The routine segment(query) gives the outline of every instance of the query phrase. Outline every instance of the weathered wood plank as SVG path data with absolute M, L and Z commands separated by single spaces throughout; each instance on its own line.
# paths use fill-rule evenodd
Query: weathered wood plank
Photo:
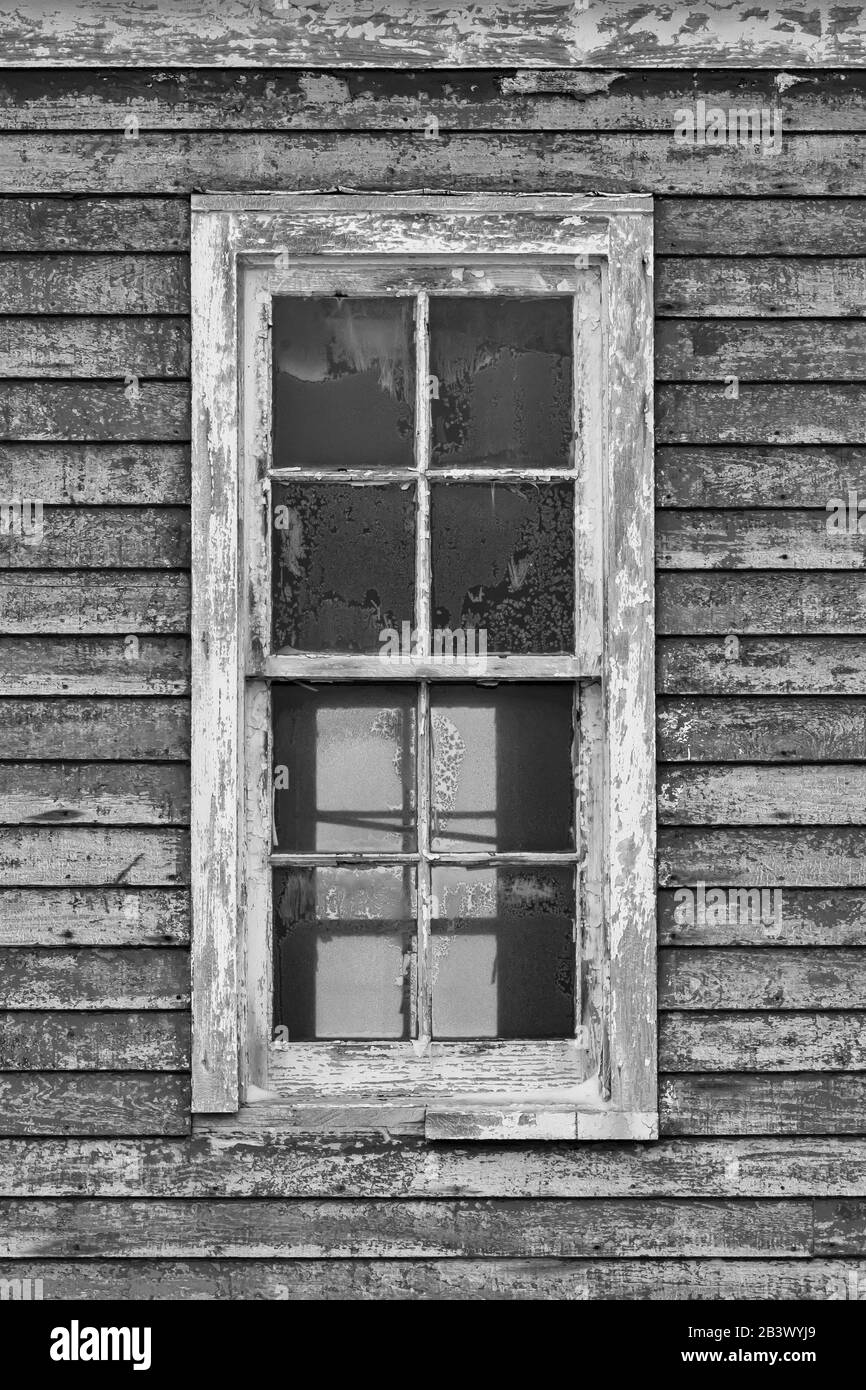
M 116 1073 L 8 1072 L 0 1074 L 0 1135 L 88 1135 L 183 1134 L 189 1131 L 189 1078 L 178 1073 L 130 1074 Z
M 863 1013 L 745 1014 L 709 1012 L 692 1014 L 666 1013 L 659 1020 L 659 1052 L 661 1069 L 672 1072 L 866 1071 L 866 1032 Z
M 546 1144 L 538 1146 L 433 1145 L 389 1131 L 381 1111 L 373 1122 L 353 1121 L 347 1111 L 286 1111 L 274 1128 L 243 1128 L 232 1116 L 196 1123 L 194 1141 L 118 1140 L 109 1145 L 88 1139 L 4 1139 L 0 1144 L 0 1195 L 25 1198 L 74 1196 L 113 1197 L 341 1197 L 350 1189 L 356 1197 L 507 1197 L 511 1198 L 730 1197 L 809 1197 L 817 1191 L 837 1196 L 866 1196 L 866 1140 L 855 1138 L 666 1139 L 653 1144 Z
M 189 836 L 184 830 L 142 828 L 22 827 L 0 829 L 0 881 L 6 887 L 29 887 L 94 886 L 98 887 L 187 885 L 189 875 Z
M 0 892 L 0 947 L 124 947 L 188 945 L 190 936 L 189 894 L 182 890 L 148 889 L 22 889 L 2 888 Z
M 7 1200 L 0 1203 L 0 1258 L 56 1257 L 111 1258 L 259 1257 L 356 1259 L 360 1258 L 505 1257 L 752 1256 L 811 1254 L 811 1205 L 807 1200 L 718 1202 L 661 1201 L 507 1202 L 369 1200 L 301 1202 L 243 1200 L 117 1202 L 80 1199 L 72 1223 L 61 1218 L 59 1204 L 48 1201 Z
M 660 443 L 755 443 L 759 444 L 860 443 L 866 436 L 866 404 L 862 387 L 847 383 L 829 385 L 740 383 L 736 399 L 726 393 L 735 388 L 702 384 L 667 384 L 660 385 L 656 393 L 656 430 Z
M 513 1259 L 468 1260 L 451 1258 L 443 1260 L 215 1260 L 160 1260 L 4 1261 L 1 1277 L 41 1280 L 45 1298 L 75 1301 L 232 1300 L 460 1301 L 727 1300 L 856 1299 L 866 1274 L 866 1262 L 806 1259 L 589 1260 Z
M 122 198 L 100 197 L 70 199 L 66 198 L 33 197 L 0 200 L 0 241 L 6 254 L 22 253 L 95 252 L 187 252 L 189 247 L 189 203 L 184 198 Z
M 859 519 L 854 502 L 853 527 L 848 515 L 847 497 L 843 493 L 846 508 L 842 525 L 827 529 L 835 513 L 827 511 L 825 503 L 820 510 L 718 510 L 659 511 L 656 520 L 656 563 L 660 569 L 860 569 L 866 566 L 866 535 L 857 531 Z
M 784 824 L 817 825 L 859 825 L 866 821 L 866 765 L 768 767 L 728 764 L 708 766 L 666 767 L 660 774 L 658 802 L 659 823 L 669 825 L 761 825 Z
M 338 132 L 238 132 L 142 133 L 137 140 L 126 140 L 123 133 L 13 133 L 0 135 L 0 192 L 7 195 L 96 194 L 109 188 L 113 194 L 176 195 L 194 190 L 244 192 L 318 190 L 471 192 L 483 191 L 644 193 L 715 196 L 727 195 L 854 196 L 866 193 L 863 134 L 788 134 L 770 158 L 760 145 L 678 146 L 671 133 L 455 133 L 436 141 L 421 130 L 406 134 Z M 144 312 L 180 312 L 151 308 Z M 750 316 L 763 306 L 752 304 Z
M 658 895 L 658 924 L 660 945 L 691 946 L 724 946 L 837 947 L 866 945 L 866 890 L 843 890 L 794 889 L 786 886 L 777 890 L 782 903 L 781 931 L 773 920 L 767 925 L 752 913 L 719 914 L 722 920 L 717 921 L 712 913 L 678 914 L 694 920 L 678 920 L 677 907 L 682 908 L 683 900 L 672 890 L 662 890 Z
M 0 1013 L 0 1067 L 4 1071 L 181 1071 L 189 1068 L 189 1017 L 183 1014 L 142 1012 L 92 1015 L 73 1012 L 50 1013 L 20 1012 Z
M 41 0 L 24 0 L 7 27 L 3 64 L 9 67 L 189 66 L 198 67 L 459 67 L 481 62 L 485 66 L 576 67 L 637 66 L 678 68 L 685 65 L 731 68 L 860 66 L 864 53 L 864 22 L 859 12 L 829 10 L 819 24 L 809 3 L 769 4 L 759 14 L 742 0 L 724 0 L 714 5 L 623 5 L 614 0 L 588 0 L 577 9 L 559 0 L 545 0 L 531 9 L 531 22 L 517 22 L 513 7 L 499 3 L 486 6 L 468 18 L 463 13 L 384 3 L 360 15 L 352 5 L 307 2 L 294 10 L 291 24 L 277 6 L 252 12 L 234 0 L 215 13 L 204 5 L 167 0 L 152 12 L 122 11 L 102 0 L 80 0 L 71 12 L 58 12 Z
M 828 1200 L 821 1196 L 815 1201 L 814 1218 L 814 1249 L 816 1255 L 836 1257 L 862 1253 L 866 1243 L 866 1205 L 860 1200 Z
M 866 634 L 866 577 L 860 573 L 734 574 L 697 572 L 685 573 L 661 573 L 657 580 L 657 633 L 662 635 L 807 634 Z
M 746 950 L 739 949 L 707 950 L 692 947 L 687 950 L 664 949 L 659 956 L 659 1001 L 661 1009 L 729 1010 L 772 1009 L 866 1009 L 866 952 L 855 949 L 822 950 L 814 947 L 797 951 L 785 948 Z M 804 1060 L 798 1071 L 808 1070 Z
M 129 698 L 109 699 L 0 699 L 0 727 L 3 731 L 0 759 L 52 760 L 80 757 L 83 751 L 89 759 L 185 761 L 189 756 L 189 704 L 180 699 Z
M 768 762 L 860 762 L 866 755 L 866 701 L 859 699 L 752 698 L 747 699 L 693 698 L 659 700 L 657 713 L 659 757 L 667 761 Z M 761 775 L 772 778 L 779 772 L 778 786 L 792 785 L 789 774 L 807 779 L 812 775 L 807 769 L 778 769 Z M 859 769 L 827 767 L 812 770 L 817 777 L 859 777 Z M 821 797 L 821 781 L 815 781 L 815 791 Z
M 129 634 L 125 637 L 0 637 L 0 693 L 13 696 L 101 695 L 189 695 L 189 642 L 181 637 L 150 638 Z
M 657 644 L 657 690 L 660 694 L 755 695 L 866 695 L 866 649 L 860 638 L 796 637 L 781 639 L 742 637 L 734 643 L 719 638 L 661 638 Z
M 732 447 L 666 446 L 656 450 L 656 499 L 659 507 L 765 508 L 826 507 L 828 498 L 843 498 L 847 503 L 849 488 L 858 492 L 859 497 L 866 497 L 866 450 L 846 447 Z
M 708 107 L 778 107 L 785 132 L 866 130 L 866 90 L 858 71 L 812 72 L 808 76 L 759 70 L 736 72 L 525 70 L 509 72 L 459 68 L 403 74 L 387 70 L 344 73 L 278 70 L 264 72 L 223 70 L 88 71 L 6 71 L 0 84 L 0 130 L 134 131 L 133 118 L 143 130 L 425 130 L 444 132 L 475 130 L 674 130 L 678 111 L 702 96 Z
M 658 320 L 655 329 L 655 368 L 657 379 L 668 381 L 723 381 L 729 374 L 745 381 L 856 381 L 862 379 L 866 352 L 866 325 L 857 321 L 742 319 L 726 320 L 696 318 L 684 320 Z
M 34 545 L 31 537 L 8 532 L 0 535 L 0 565 L 3 569 L 68 568 L 187 568 L 190 562 L 189 511 L 181 508 L 75 507 L 43 507 L 39 543 Z
M 31 318 L 5 317 L 0 320 L 0 376 L 7 378 L 113 378 L 129 376 L 153 378 L 189 377 L 189 333 L 186 321 L 178 318 Z
M 189 769 L 180 763 L 124 762 L 0 762 L 0 826 L 64 824 L 95 825 L 189 825 L 190 780 Z M 88 752 L 84 744 L 78 752 Z
M 866 297 L 866 269 L 861 258 L 835 256 L 818 259 L 759 256 L 747 259 L 715 256 L 659 258 L 656 281 L 656 312 L 661 315 L 684 315 L 688 317 L 737 317 L 752 320 L 759 317 L 855 317 L 861 314 Z
M 665 887 L 703 883 L 713 886 L 742 885 L 781 885 L 785 887 L 866 887 L 866 830 L 842 828 L 719 828 L 701 829 L 660 827 L 659 833 L 659 885 Z
M 49 256 L 42 254 L 8 254 L 0 257 L 0 300 L 5 314 L 91 315 L 95 314 L 128 315 L 185 314 L 189 307 L 189 266 L 187 257 L 179 255 L 61 254 Z
M 90 949 L 82 954 L 78 949 L 46 951 L 4 947 L 0 961 L 2 968 L 0 995 L 2 1008 L 16 1010 L 140 1009 L 175 1010 L 189 1007 L 189 964 L 187 952 L 179 949 Z
M 655 203 L 656 250 L 658 255 L 721 256 L 850 256 L 866 254 L 866 231 L 859 198 L 736 198 L 716 199 L 661 197 Z
M 129 634 L 129 662 L 137 667 L 142 646 L 136 647 L 139 633 L 184 634 L 189 630 L 190 588 L 188 575 L 146 571 L 19 571 L 0 571 L 0 631 L 9 635 L 37 634 L 72 635 Z
M 0 467 L 9 498 L 41 499 L 44 505 L 91 505 L 106 506 L 161 505 L 188 505 L 190 494 L 189 450 L 185 445 L 162 444 L 64 443 L 54 444 L 6 442 L 0 445 Z
M 660 1126 L 664 1135 L 721 1135 L 778 1134 L 829 1135 L 861 1132 L 866 1101 L 866 1076 L 856 1073 L 818 1074 L 810 1075 L 769 1074 L 715 1075 L 711 1074 L 668 1076 L 662 1079 L 660 1099 Z
M 185 384 L 141 381 L 132 376 L 128 383 L 87 385 L 74 382 L 0 382 L 0 438 L 18 440 L 125 440 L 186 441 L 189 437 L 189 389 Z M 117 362 L 117 375 L 126 371 L 126 363 Z

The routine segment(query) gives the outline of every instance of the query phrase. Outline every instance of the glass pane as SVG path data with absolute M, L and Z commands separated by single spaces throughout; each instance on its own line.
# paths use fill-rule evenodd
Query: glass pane
M 296 868 L 275 870 L 273 882 L 274 918 L 274 1025 L 276 1040 L 291 1041 L 339 1038 L 406 1039 L 416 1034 L 414 1018 L 416 927 L 415 869 L 401 866 L 364 869 L 330 868 Z
M 443 298 L 432 296 L 430 302 L 430 372 L 436 379 L 432 403 L 432 465 L 436 467 L 473 466 L 568 467 L 572 456 L 572 302 L 570 298 L 459 297 Z
M 415 690 L 410 686 L 390 685 L 321 687 L 315 690 L 294 684 L 276 684 L 272 687 L 273 767 L 275 848 L 284 852 L 414 851 L 415 847 Z
M 415 550 L 414 489 L 397 485 L 385 487 L 292 483 L 273 486 L 273 552 L 272 575 L 273 637 L 276 650 L 337 651 L 378 654 L 383 630 L 397 629 L 414 615 Z
M 549 485 L 509 484 L 439 484 L 432 487 L 432 586 L 435 628 L 476 628 L 486 635 L 486 650 L 491 653 L 540 653 L 573 652 L 575 635 L 574 526 L 574 492 L 570 482 Z
M 489 867 L 467 869 L 454 866 L 433 867 L 432 978 L 433 1036 L 442 1039 L 473 1038 L 548 1038 L 573 1036 L 574 1022 L 575 970 L 573 870 L 556 868 L 536 870 Z
M 326 469 L 413 466 L 414 433 L 413 300 L 335 297 L 305 298 L 280 296 L 273 299 L 273 369 L 274 463 L 276 467 L 297 466 Z
M 487 688 L 459 684 L 434 686 L 431 691 L 431 723 L 433 740 L 432 843 L 433 850 L 563 851 L 573 848 L 573 783 L 572 774 L 573 686 L 548 683 L 519 683 Z

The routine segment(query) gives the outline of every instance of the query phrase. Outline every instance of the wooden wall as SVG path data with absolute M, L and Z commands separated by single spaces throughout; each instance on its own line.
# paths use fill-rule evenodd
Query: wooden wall
M 44 499 L 43 545 L 0 539 L 0 1276 L 43 1277 L 47 1296 L 235 1296 L 862 1297 L 866 1292 L 866 581 L 862 538 L 827 535 L 825 501 L 866 485 L 866 75 L 860 72 L 204 72 L 7 71 L 0 76 L 0 496 Z M 362 1135 L 340 1114 L 295 1115 L 264 1133 L 232 1119 L 189 1130 L 188 199 L 193 189 L 637 191 L 656 195 L 660 980 L 663 1138 L 657 1146 L 428 1146 L 414 1115 L 383 1116 Z M 674 112 L 701 97 L 720 107 L 782 104 L 781 151 L 677 146 Z M 783 889 L 783 929 L 677 926 L 672 912 L 677 884 L 774 885 Z

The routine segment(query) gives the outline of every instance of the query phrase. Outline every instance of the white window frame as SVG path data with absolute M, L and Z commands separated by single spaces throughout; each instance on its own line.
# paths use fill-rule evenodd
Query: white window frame
M 295 1103 L 360 1103 L 367 1094 L 424 1107 L 429 1138 L 646 1139 L 657 1138 L 652 357 L 652 199 L 644 196 L 496 195 L 448 197 L 401 196 L 216 195 L 192 198 L 192 528 L 192 833 L 193 1111 L 230 1112 L 262 1092 Z M 576 544 L 577 639 L 574 657 L 489 657 L 484 679 L 549 678 L 574 681 L 580 735 L 575 774 L 580 823 L 591 827 L 572 855 L 578 874 L 578 1022 L 574 1039 L 531 1044 L 431 1042 L 422 1017 L 417 1044 L 272 1044 L 268 1008 L 270 803 L 267 692 L 269 679 L 393 679 L 377 657 L 269 653 L 270 304 L 273 293 L 328 292 L 336 274 L 343 292 L 415 294 L 422 319 L 429 285 L 441 292 L 453 269 L 481 265 L 488 288 L 541 286 L 575 295 L 575 448 Z M 419 516 L 428 508 L 429 392 L 420 362 L 416 408 Z M 419 919 L 419 972 L 429 945 L 429 910 Z M 424 667 L 423 656 L 409 677 L 448 678 L 447 667 Z M 550 864 L 557 855 L 515 856 Z M 420 613 L 422 652 L 430 649 Z M 480 472 L 459 469 L 467 482 Z

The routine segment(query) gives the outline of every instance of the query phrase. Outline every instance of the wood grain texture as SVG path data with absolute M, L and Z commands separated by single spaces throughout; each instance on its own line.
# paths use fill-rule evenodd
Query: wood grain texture
M 190 780 L 188 767 L 177 763 L 97 762 L 40 762 L 18 763 L 3 760 L 0 764 L 0 825 L 187 825 L 189 821 Z
M 189 307 L 189 271 L 186 257 L 179 255 L 6 254 L 0 260 L 0 299 L 5 314 L 82 315 L 105 314 L 128 315 L 185 314 Z
M 852 320 L 730 319 L 691 318 L 684 320 L 658 320 L 656 325 L 655 362 L 657 379 L 669 381 L 723 381 L 729 374 L 745 381 L 856 381 L 862 379 L 864 355 L 866 351 L 866 325 Z
M 656 498 L 658 507 L 691 508 L 825 508 L 829 498 L 848 498 L 849 488 L 866 496 L 866 451 L 855 447 L 835 446 L 816 447 L 806 446 L 725 446 L 705 447 L 685 445 L 659 447 L 656 459 Z
M 660 573 L 657 580 L 657 633 L 664 635 L 756 635 L 861 634 L 866 632 L 866 576 L 859 573 L 705 573 Z
M 661 694 L 752 696 L 801 695 L 866 695 L 866 648 L 858 637 L 800 637 L 780 638 L 740 637 L 735 644 L 719 638 L 663 638 L 657 641 L 656 662 L 657 691 Z
M 845 1072 L 832 1074 L 794 1075 L 781 1074 L 683 1075 L 663 1078 L 661 1085 L 661 1128 L 664 1135 L 712 1135 L 786 1134 L 835 1135 L 862 1131 L 863 1108 L 866 1103 L 866 1075 Z
M 0 133 L 0 192 L 17 197 L 77 194 L 183 195 L 195 191 L 235 193 L 321 191 L 465 193 L 502 190 L 505 185 L 518 192 L 677 194 L 701 196 L 862 196 L 866 190 L 863 151 L 866 137 L 859 133 L 786 135 L 778 153 L 766 154 L 760 146 L 684 147 L 675 143 L 672 132 L 587 132 L 451 134 L 433 141 L 421 130 L 409 134 L 336 132 L 142 132 L 137 140 L 126 140 L 123 133 Z
M 239 0 L 222 5 L 217 15 L 199 3 L 164 0 L 143 18 L 137 10 L 121 10 L 104 0 L 80 0 L 60 14 L 42 0 L 23 0 L 9 26 L 3 60 L 5 66 L 89 67 L 146 65 L 256 67 L 288 66 L 369 67 L 509 66 L 519 64 L 542 68 L 626 66 L 819 67 L 860 63 L 864 53 L 864 22 L 859 12 L 830 10 L 817 25 L 814 8 L 802 0 L 770 5 L 758 12 L 741 0 L 695 6 L 591 0 L 577 8 L 560 0 L 544 0 L 516 16 L 513 7 L 498 2 L 470 15 L 413 4 L 405 7 L 384 1 L 360 16 L 346 0 L 325 4 L 309 1 L 294 8 L 288 23 L 286 13 L 269 3 L 253 13 Z
M 189 1131 L 189 1082 L 186 1076 L 178 1073 L 132 1074 L 116 1073 L 0 1072 L 0 1135 L 88 1135 L 183 1134 Z
M 188 510 L 180 508 L 118 508 L 77 506 L 68 508 L 42 507 L 42 535 L 37 545 L 13 532 L 0 536 L 0 567 L 7 569 L 123 568 L 166 569 L 188 568 L 190 561 Z
M 4 695 L 20 697 L 118 695 L 183 695 L 189 693 L 189 644 L 185 638 L 158 637 L 154 638 L 129 633 L 119 637 L 0 637 L 0 691 Z
M 702 883 L 713 886 L 742 885 L 781 885 L 787 887 L 866 887 L 866 830 L 859 828 L 713 828 L 703 829 L 662 827 L 659 832 L 659 884 L 664 887 Z
M 189 1018 L 182 1014 L 143 1012 L 88 1014 L 73 1012 L 39 1013 L 18 1011 L 0 1014 L 0 1070 L 5 1071 L 183 1071 L 189 1067 Z
M 6 887 L 33 887 L 92 886 L 97 887 L 186 885 L 189 875 L 189 836 L 184 830 L 143 828 L 21 827 L 0 829 L 0 879 Z
M 318 1109 L 284 1110 L 273 1127 L 246 1124 L 230 1116 L 196 1121 L 193 1141 L 117 1140 L 109 1145 L 89 1139 L 4 1139 L 0 1144 L 0 1195 L 12 1197 L 346 1197 L 415 1198 L 466 1197 L 607 1199 L 629 1197 L 758 1198 L 809 1197 L 819 1191 L 831 1196 L 866 1196 L 866 1141 L 862 1138 L 673 1138 L 652 1144 L 432 1145 L 401 1133 L 398 1122 L 381 1109 L 366 1120 L 363 1111 Z
M 866 293 L 866 269 L 861 259 L 836 256 L 817 259 L 758 256 L 747 259 L 712 256 L 659 258 L 655 312 L 664 316 L 757 318 L 844 317 L 861 315 Z
M 785 948 L 746 950 L 739 949 L 709 950 L 693 947 L 687 950 L 665 949 L 659 955 L 659 1008 L 707 1010 L 866 1009 L 866 952 L 855 949 L 822 950 L 814 947 L 797 950 Z M 781 917 L 784 922 L 784 892 Z M 804 1061 L 799 1070 L 808 1070 Z
M 71 199 L 38 197 L 0 200 L 0 240 L 7 254 L 77 252 L 186 252 L 189 246 L 189 203 L 185 198 L 114 198 L 107 196 Z
M 74 1226 L 60 1219 L 60 1203 L 6 1200 L 0 1204 L 0 1258 L 56 1257 L 97 1258 L 315 1258 L 548 1257 L 702 1256 L 706 1257 L 803 1256 L 811 1254 L 812 1231 L 811 1204 L 804 1200 L 719 1202 L 660 1201 L 507 1202 L 364 1200 L 318 1203 L 243 1200 L 196 1202 L 81 1201 L 76 1204 Z
M 739 198 L 735 196 L 722 199 L 661 197 L 656 201 L 656 235 L 658 255 L 727 256 L 850 256 L 866 254 L 866 229 L 863 224 L 861 200 L 854 198 Z
M 658 803 L 659 824 L 669 825 L 861 825 L 866 817 L 866 765 L 797 766 L 787 767 L 724 764 L 698 767 L 667 767 L 660 773 Z M 732 757 L 733 749 L 728 749 L 725 756 Z
M 866 701 L 839 697 L 827 699 L 756 697 L 747 698 L 662 698 L 658 706 L 658 746 L 660 759 L 671 761 L 814 763 L 860 763 L 866 753 Z M 761 777 L 768 795 L 777 776 L 779 788 L 793 784 L 789 778 L 813 779 L 819 796 L 823 776 L 832 792 L 832 778 L 859 777 L 859 767 L 827 767 L 763 770 L 742 768 L 743 779 Z M 843 793 L 841 780 L 838 789 L 844 800 L 850 794 L 852 811 L 858 806 L 856 783 L 848 783 L 848 791 Z M 721 797 L 727 804 L 731 801 L 720 786 Z
M 45 633 L 50 636 L 124 634 L 135 639 L 125 648 L 133 665 L 140 659 L 141 647 L 134 646 L 139 634 L 189 633 L 190 586 L 188 575 L 153 571 L 112 571 L 64 570 L 0 571 L 0 632 L 9 635 Z
M 84 753 L 88 759 L 185 761 L 189 755 L 189 706 L 186 700 L 145 698 L 49 699 L 0 699 L 0 726 L 3 730 L 0 759 L 12 761 L 22 759 L 41 761 L 80 758 Z
M 659 1020 L 660 1067 L 669 1072 L 695 1072 L 856 1071 L 866 1070 L 866 1020 L 863 1013 L 746 1014 L 715 1011 L 691 1014 L 665 1013 Z
M 866 407 L 861 386 L 848 383 L 825 385 L 776 383 L 769 385 L 744 382 L 739 385 L 736 399 L 726 393 L 726 386 L 705 384 L 662 384 L 657 391 L 656 420 L 659 441 L 664 444 L 681 443 L 744 443 L 767 444 L 860 443 L 866 436 Z
M 60 888 L 24 889 L 2 888 L 0 892 L 0 947 L 108 947 L 189 945 L 189 895 L 183 890 L 162 889 Z
M 127 440 L 184 441 L 189 438 L 189 388 L 177 383 L 139 381 L 133 374 L 128 384 L 86 384 L 66 381 L 8 382 L 0 383 L 0 439 L 52 441 L 83 440 Z M 117 363 L 117 375 L 123 376 L 128 370 L 125 363 Z
M 845 506 L 844 521 L 837 527 L 834 508 L 827 509 L 827 499 L 820 499 L 820 510 L 713 510 L 661 511 L 657 519 L 656 565 L 661 569 L 860 569 L 866 566 L 866 534 L 859 534 L 856 495 L 853 505 L 853 530 L 848 521 L 847 492 L 833 504 Z M 827 529 L 832 518 L 834 529 Z
M 866 1207 L 862 1201 L 852 1199 L 847 1201 L 819 1199 L 815 1202 L 814 1215 L 814 1250 L 817 1255 L 838 1257 L 861 1253 L 866 1245 Z
M 174 949 L 91 949 L 82 954 L 77 949 L 49 951 L 4 947 L 2 954 L 3 975 L 0 996 L 3 1009 L 25 1009 L 176 1010 L 189 1005 L 189 961 L 186 951 Z
M 866 890 L 848 889 L 829 890 L 792 888 L 785 886 L 780 891 L 782 907 L 781 930 L 776 930 L 777 923 L 771 920 L 769 925 L 754 914 L 734 912 L 717 915 L 676 912 L 684 904 L 674 890 L 663 890 L 658 894 L 659 945 L 696 946 L 734 946 L 829 947 L 866 945 Z M 770 905 L 775 909 L 775 897 Z
M 0 467 L 10 497 L 42 499 L 44 505 L 120 506 L 149 505 L 188 506 L 190 493 L 188 448 L 181 444 L 47 443 L 7 442 L 0 445 Z
M 0 376 L 7 378 L 124 378 L 127 374 L 146 378 L 176 378 L 189 376 L 189 350 L 188 327 L 182 318 L 89 318 L 45 317 L 33 318 L 9 317 L 0 319 Z
M 46 1297 L 76 1301 L 229 1300 L 326 1301 L 468 1301 L 711 1300 L 824 1300 L 856 1298 L 866 1272 L 864 1261 L 797 1259 L 600 1260 L 512 1259 L 471 1260 L 453 1258 L 437 1261 L 413 1260 L 179 1260 L 61 1261 L 8 1261 L 3 1265 L 3 1277 L 42 1279 Z

